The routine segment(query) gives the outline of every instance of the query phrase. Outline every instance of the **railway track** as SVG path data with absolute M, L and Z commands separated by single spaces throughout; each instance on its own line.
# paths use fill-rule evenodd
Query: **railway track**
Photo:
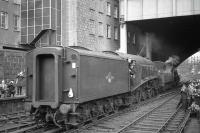
M 19 119 L 29 116 L 29 113 L 28 113 L 24 111 L 20 111 L 22 112 L 17 112 L 11 113 L 1 114 L 0 117 L 0 123 L 6 121 L 17 119 Z
M 1 114 L 0 119 L 0 133 L 5 133 L 20 129 L 26 127 L 28 127 L 34 124 L 33 119 L 32 115 L 31 117 L 29 113 L 23 111 L 21 112 L 11 113 L 5 114 Z
M 177 102 L 176 97 L 175 99 L 169 100 L 151 110 L 134 121 L 131 122 L 116 132 L 117 133 L 169 133 L 173 132 L 174 133 L 181 132 L 184 127 L 185 124 L 189 117 L 189 112 L 190 111 L 186 112 L 180 108 L 176 109 Z
M 116 132 L 122 128 L 126 125 L 131 122 L 131 120 L 139 118 L 139 116 L 141 116 L 146 113 L 151 109 L 155 108 L 155 106 L 162 104 L 167 100 L 168 100 L 174 97 L 175 93 L 176 92 L 169 92 L 171 93 L 166 93 L 164 94 L 148 100 L 140 102 L 140 103 L 118 112 L 113 114 L 111 114 L 95 120 L 90 123 L 80 127 L 80 128 L 74 130 L 65 131 L 64 129 L 53 127 L 48 127 L 38 126 L 33 122 L 29 122 L 21 123 L 21 125 L 8 129 L 4 130 L 4 132 L 19 133 L 31 132 L 32 133 L 56 133 L 60 132 L 65 133 L 77 133 L 81 132 L 86 133 L 92 133 L 112 132 Z M 2 132 L 0 129 L 0 133 Z M 146 106 L 147 104 L 148 106 L 148 107 Z
M 169 119 L 170 120 L 166 122 L 165 126 L 163 126 L 163 127 L 160 131 L 160 132 L 165 133 L 173 132 L 177 133 L 181 133 L 183 130 L 190 116 L 190 111 L 186 112 L 180 109 L 180 108 L 175 112 L 174 116 Z
M 25 132 L 34 133 L 53 133 L 61 131 L 63 129 L 61 129 L 54 127 L 47 127 L 39 126 L 35 124 L 34 125 L 30 125 L 32 126 L 22 128 L 22 129 L 11 132 L 9 133 L 27 133 Z
M 0 133 L 23 133 L 27 132 L 36 133 L 42 133 L 46 132 L 51 133 L 57 132 L 63 130 L 61 129 L 50 125 L 48 126 L 44 124 L 36 124 L 33 117 L 29 115 L 26 115 L 21 112 L 23 114 L 19 115 L 19 113 L 13 114 L 4 114 L 4 116 L 7 121 L 0 125 Z M 17 116 L 14 116 L 15 115 Z
M 23 120 L 24 121 L 26 119 L 30 119 L 31 118 L 30 113 L 23 111 L 19 112 L 5 114 L 1 114 L 0 117 L 0 127 L 1 127 L 5 124 L 11 122 L 18 122 Z
M 17 112 L 19 113 L 5 114 L 2 116 L 1 117 L 3 118 L 0 127 L 0 133 L 24 133 L 28 132 L 35 133 L 42 133 L 46 132 L 51 133 L 60 131 L 63 130 L 54 126 L 49 125 L 48 127 L 47 125 L 40 123 L 42 124 L 39 124 L 35 123 L 34 119 L 33 115 L 32 117 L 29 113 L 21 112 Z
M 144 101 L 139 104 L 136 105 L 122 111 L 103 118 L 99 120 L 97 120 L 93 122 L 92 123 L 75 130 L 69 131 L 66 133 L 95 133 L 112 132 L 116 132 L 122 128 L 123 127 L 124 127 L 135 119 L 136 119 L 140 116 L 149 112 L 149 110 L 154 108 L 158 106 L 158 104 L 160 105 L 169 100 L 173 98 L 175 94 L 173 93 L 169 93 L 167 94 L 161 95 L 155 98 Z M 147 105 L 149 106 L 146 106 Z

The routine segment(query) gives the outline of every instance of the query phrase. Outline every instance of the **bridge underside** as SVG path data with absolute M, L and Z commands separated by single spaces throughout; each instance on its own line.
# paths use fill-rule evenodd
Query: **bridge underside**
M 199 50 L 200 46 L 200 15 L 194 15 L 190 16 L 187 16 L 173 17 L 156 19 L 142 20 L 127 22 L 127 28 L 128 34 L 130 33 L 133 28 L 138 29 L 133 32 L 137 31 L 136 34 L 136 38 L 137 38 L 137 33 L 145 35 L 147 32 L 149 36 L 150 35 L 151 44 L 152 48 L 152 60 L 160 60 L 164 61 L 168 59 L 168 57 L 174 55 L 178 55 L 180 58 L 181 62 L 183 61 L 193 54 Z M 130 43 L 129 42 L 131 42 L 129 38 L 132 35 L 128 35 L 128 54 L 129 53 L 137 54 L 141 52 L 142 47 L 140 46 L 139 45 L 143 43 L 144 42 L 139 42 L 140 44 L 138 45 L 137 39 L 134 44 Z M 134 51 L 135 48 L 138 51 Z M 130 39 L 133 40 L 133 37 Z

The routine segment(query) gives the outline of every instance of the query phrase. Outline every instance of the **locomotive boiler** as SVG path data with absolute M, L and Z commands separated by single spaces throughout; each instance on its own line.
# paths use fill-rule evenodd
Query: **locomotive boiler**
M 159 77 L 158 70 L 153 62 L 142 57 L 138 56 L 111 52 L 107 51 L 101 52 L 96 52 L 78 47 L 61 47 L 43 47 L 34 49 L 27 54 L 27 95 L 29 100 L 32 101 L 32 105 L 35 110 L 35 115 L 38 122 L 43 122 L 47 123 L 52 122 L 59 127 L 66 126 L 78 126 L 78 125 L 99 117 L 103 115 L 111 113 L 117 110 L 122 106 L 127 106 L 131 104 L 140 102 L 141 101 L 152 97 L 156 95 L 161 91 L 159 86 L 160 82 Z
M 169 63 L 167 63 L 160 61 L 154 61 L 154 63 L 158 71 L 158 75 L 160 80 L 160 88 L 161 86 L 162 90 L 166 90 L 173 86 L 179 85 L 178 84 L 178 83 L 180 79 L 178 74 L 176 68 Z

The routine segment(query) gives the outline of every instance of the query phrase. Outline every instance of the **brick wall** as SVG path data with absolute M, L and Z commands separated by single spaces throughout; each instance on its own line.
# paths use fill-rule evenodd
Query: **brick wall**
M 114 39 L 114 27 L 118 27 L 119 30 L 119 22 L 118 18 L 114 18 L 114 8 L 115 6 L 119 7 L 119 5 L 118 1 L 114 0 L 78 0 L 77 23 L 77 29 L 78 29 L 77 33 L 77 37 L 78 41 L 77 40 L 78 45 L 86 47 L 95 50 L 99 51 L 106 50 L 111 50 L 116 51 L 119 47 L 119 39 L 117 40 Z M 111 38 L 107 38 L 106 36 L 107 28 L 107 24 L 111 26 Z M 111 5 L 111 14 L 109 17 L 106 13 L 107 9 L 107 3 L 108 1 Z M 101 36 L 99 33 L 99 23 L 103 23 L 103 33 Z
M 6 45 L 8 44 L 17 45 L 20 41 L 20 32 L 15 30 L 14 31 L 13 15 L 19 15 L 20 17 L 20 5 L 14 4 L 13 1 L 14 0 L 10 1 L 12 0 L 6 1 L 0 0 L 0 11 L 2 11 L 8 13 L 8 29 L 6 29 L 0 28 L 0 44 Z
M 119 7 L 119 2 L 116 0 L 64 0 L 66 1 L 62 1 L 62 42 L 63 46 L 71 46 L 76 45 L 85 47 L 90 49 L 99 51 L 106 50 L 116 50 L 120 47 L 119 44 L 120 42 L 119 37 L 119 29 L 118 31 L 118 40 L 114 40 L 114 27 L 118 27 L 118 30 L 119 28 L 119 20 L 118 18 L 114 18 L 114 6 Z M 106 27 L 108 23 L 111 27 L 111 38 L 107 38 L 106 35 L 107 30 Z M 111 14 L 109 17 L 106 13 L 107 3 L 108 1 L 111 5 Z M 102 23 L 103 27 L 103 34 L 99 36 L 99 23 Z
M 2 79 L 9 80 L 15 79 L 18 73 L 25 69 L 25 52 L 12 50 L 4 50 L 0 49 L 0 81 L 4 80 Z

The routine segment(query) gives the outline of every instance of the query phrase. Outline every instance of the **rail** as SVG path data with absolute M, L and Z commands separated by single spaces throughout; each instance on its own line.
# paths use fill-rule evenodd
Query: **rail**
M 177 110 L 176 107 L 177 103 L 178 102 L 173 99 L 169 99 L 153 109 L 148 112 L 132 122 L 131 122 L 116 132 L 116 133 L 137 132 L 147 132 L 157 133 L 168 132 L 181 133 L 183 130 L 185 125 L 188 120 L 190 115 L 190 111 L 187 111 L 183 110 L 180 106 Z M 176 98 L 176 97 L 177 96 L 173 97 Z
M 158 133 L 163 131 L 166 127 L 169 122 L 173 119 L 173 116 L 174 118 L 180 109 L 180 105 L 179 108 L 175 111 L 174 112 L 169 118 L 157 132 L 158 132 Z
M 118 112 L 114 114 L 109 115 L 93 122 L 75 130 L 67 131 L 67 133 L 77 133 L 84 132 L 82 133 L 93 132 L 115 132 L 113 131 L 119 129 L 121 125 L 119 124 L 115 121 L 120 121 L 122 117 L 127 115 L 128 116 L 130 112 L 133 114 L 135 114 L 136 111 L 142 107 L 148 104 L 152 104 L 154 101 L 156 105 L 157 101 L 167 100 L 164 98 L 169 97 L 170 97 L 169 99 L 173 98 L 172 97 L 172 95 L 176 94 L 176 92 L 171 92 L 169 93 L 163 94 L 151 99 L 144 101 L 129 108 Z M 112 126 L 105 124 L 101 124 L 106 122 L 115 123 L 117 123 L 113 126 Z M 97 127 L 100 131 L 95 130 L 96 129 Z M 114 127 L 118 127 L 117 129 Z M 90 130 L 93 129 L 95 129 L 94 130 Z M 113 119 L 113 122 L 112 121 Z
M 83 125 L 79 128 L 77 129 L 67 130 L 66 132 L 65 128 L 61 128 L 51 127 L 48 128 L 44 126 L 39 126 L 35 124 L 37 123 L 31 122 L 26 122 L 26 119 L 25 122 L 18 125 L 14 127 L 12 127 L 2 130 L 0 130 L 0 133 L 3 132 L 20 133 L 27 132 L 31 132 L 35 133 L 36 132 L 53 133 L 60 132 L 65 133 L 63 132 L 69 133 L 82 132 L 84 129 L 87 133 L 87 129 L 92 127 L 93 126 L 98 125 L 102 122 L 112 120 L 110 119 L 114 119 L 119 116 L 128 115 L 130 111 L 131 112 L 134 113 L 137 109 L 144 106 L 145 108 L 145 105 L 154 103 L 154 104 L 158 102 L 156 101 L 166 100 L 167 98 L 165 97 L 171 97 L 168 99 L 171 99 L 176 92 L 177 91 L 172 91 L 174 92 L 170 92 L 163 94 L 157 96 L 157 97 L 146 100 L 141 102 L 126 109 L 116 112 L 115 113 L 104 116 L 101 118 L 94 120 L 90 123 L 85 125 Z M 111 128 L 112 130 L 112 127 Z
M 33 121 L 32 115 L 31 117 L 30 114 L 24 111 L 25 112 L 18 112 L 5 114 L 1 115 L 0 122 L 0 133 L 4 133 L 5 131 L 5 133 L 21 129 L 22 128 L 28 127 L 34 125 L 35 123 Z
M 189 119 L 191 111 L 190 109 L 189 111 L 186 116 L 186 117 L 179 127 L 175 132 L 176 133 L 182 133 L 182 131 L 183 131 L 186 124 Z
M 161 107 L 163 106 L 170 101 L 171 101 L 171 98 L 169 98 L 169 99 L 157 106 L 148 112 L 137 119 L 135 121 L 131 122 L 127 125 L 116 132 L 117 133 L 119 133 L 126 132 L 127 128 L 131 127 L 132 125 L 136 125 L 138 123 L 143 119 L 144 119 L 151 114 L 157 110 Z M 176 94 L 173 98 L 177 96 Z

